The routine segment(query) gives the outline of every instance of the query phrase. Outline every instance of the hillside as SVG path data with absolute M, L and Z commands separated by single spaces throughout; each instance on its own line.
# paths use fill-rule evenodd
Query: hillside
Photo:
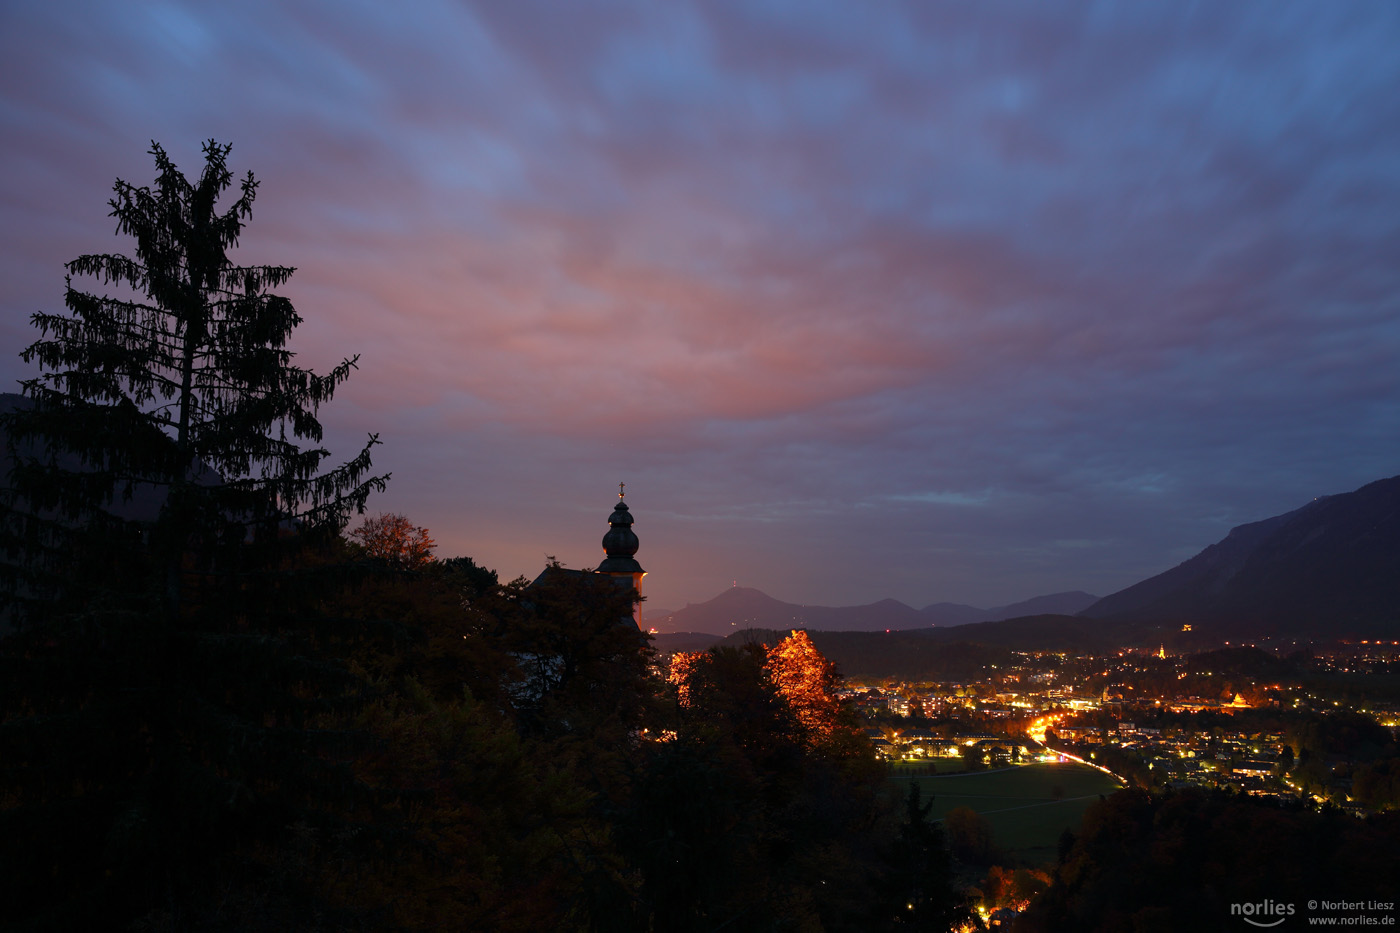
M 1311 637 L 1388 637 L 1400 635 L 1400 477 L 1392 477 L 1344 494 L 1321 497 L 1292 512 L 1236 527 L 1222 540 L 1174 568 L 1098 601 L 1080 614 L 1086 617 L 1124 622 L 1191 624 L 1223 636 L 1298 634 Z
M 890 677 L 913 681 L 964 681 L 980 677 L 988 664 L 1010 664 L 1014 656 L 1004 648 L 958 642 L 944 642 L 930 638 L 926 631 L 859 632 L 849 631 L 811 631 L 810 635 L 815 646 L 836 665 L 844 677 L 855 679 L 880 679 Z M 775 645 L 788 631 L 755 629 L 736 632 L 723 641 L 727 644 L 740 645 L 752 641 Z
M 884 632 L 813 630 L 809 633 L 815 645 L 847 676 L 855 679 L 893 677 L 908 680 L 964 680 L 980 676 L 986 664 L 1012 664 L 1014 651 L 1106 651 L 1143 638 L 1149 633 L 1140 627 L 1101 620 L 1055 615 L 1041 615 L 944 628 L 929 628 Z M 735 645 L 753 641 L 775 645 L 789 630 L 756 628 L 737 631 L 722 641 Z M 659 651 L 699 650 L 710 646 L 691 632 L 672 636 L 660 635 L 653 641 Z
M 1038 614 L 1008 619 L 996 620 L 948 629 L 934 629 L 918 633 L 929 640 L 944 644 L 965 643 L 1023 651 L 1101 652 L 1126 645 L 1152 642 L 1158 635 L 1148 626 L 1122 621 L 1069 616 L 1058 614 Z
M 918 610 L 891 598 L 859 606 L 833 607 L 800 605 L 780 601 L 753 587 L 732 587 L 710 600 L 675 611 L 665 610 L 644 613 L 644 622 L 663 632 L 707 632 L 722 635 L 749 628 L 784 630 L 798 628 L 822 631 L 854 631 L 877 632 L 959 626 L 1040 614 L 1074 615 L 1095 602 L 1097 597 L 1078 591 L 1041 596 L 1023 602 L 987 609 L 952 603 L 937 603 Z
M 1400 637 L 1400 477 L 1391 477 L 1344 494 L 1320 497 L 1297 510 L 1234 528 L 1225 538 L 1174 568 L 1101 599 L 1074 590 L 989 609 L 943 602 L 916 609 L 891 599 L 860 606 L 838 607 L 805 606 L 783 602 L 752 588 L 733 588 L 708 601 L 670 613 L 648 613 L 645 621 L 663 631 L 726 634 L 747 629 L 805 629 L 832 632 L 936 631 L 940 637 L 991 645 L 1087 646 L 1111 637 L 1109 627 L 1077 624 L 1065 617 L 1113 623 L 1111 639 L 1162 640 L 1189 623 L 1202 639 L 1291 635 L 1322 638 Z
M 691 605 L 660 618 L 652 614 L 644 615 L 645 622 L 664 631 L 709 632 L 722 635 L 749 628 L 784 630 L 796 628 L 861 631 L 910 629 L 928 625 L 918 610 L 892 599 L 861 606 L 841 607 L 804 606 L 780 601 L 754 588 L 733 586 L 707 602 Z

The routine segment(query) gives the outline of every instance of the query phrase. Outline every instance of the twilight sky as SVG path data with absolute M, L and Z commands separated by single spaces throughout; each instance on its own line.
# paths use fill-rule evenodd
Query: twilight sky
M 259 199 L 235 261 L 299 267 L 285 290 L 305 319 L 292 344 L 318 371 L 359 352 L 361 369 L 323 413 L 332 450 L 349 457 L 367 431 L 381 434 L 377 465 L 394 477 L 371 511 L 400 511 L 436 534 L 440 556 L 469 555 L 507 577 L 536 574 L 550 554 L 572 567 L 596 565 L 618 481 L 626 480 L 652 608 L 681 608 L 738 581 L 789 601 L 842 606 L 893 597 L 918 607 L 944 599 L 987 607 L 1069 588 L 1105 595 L 1172 566 L 1242 524 L 1400 471 L 1400 4 L 1298 2 L 1162 3 L 490 2 L 3 2 L 0 15 L 0 389 L 31 373 L 16 354 L 35 337 L 28 315 L 62 307 L 62 263 L 84 253 L 127 251 L 106 211 L 113 179 L 151 183 L 150 139 L 196 175 L 203 139 L 232 142 L 231 168 L 260 178 Z

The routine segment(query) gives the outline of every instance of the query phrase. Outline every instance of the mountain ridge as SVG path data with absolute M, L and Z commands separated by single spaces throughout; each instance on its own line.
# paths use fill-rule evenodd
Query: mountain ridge
M 1223 636 L 1260 635 L 1300 635 L 1317 637 L 1400 636 L 1400 476 L 1371 482 L 1351 492 L 1318 497 L 1295 510 L 1232 528 L 1225 537 L 1177 566 L 1110 595 L 1081 611 L 1080 616 L 1122 622 L 1199 626 Z
M 643 624 L 667 633 L 709 633 L 721 636 L 747 629 L 805 628 L 818 631 L 896 631 L 936 627 L 945 628 L 1031 615 L 1052 614 L 1073 615 L 1097 601 L 1097 597 L 1077 590 L 1051 594 L 987 610 L 956 603 L 935 603 L 918 610 L 891 597 L 863 605 L 838 607 L 800 605 L 781 601 L 755 588 L 735 586 L 727 589 L 711 599 L 679 610 L 644 611 Z
M 1375 481 L 1350 492 L 1320 496 L 1291 511 L 1234 527 L 1221 539 L 1175 567 L 1101 598 L 1073 590 L 986 610 L 957 603 L 934 603 L 917 610 L 893 599 L 852 607 L 820 607 L 785 603 L 752 588 L 732 588 L 709 601 L 667 614 L 646 614 L 647 623 L 672 631 L 725 635 L 746 629 L 808 628 L 814 631 L 954 631 L 967 625 L 966 638 L 1002 640 L 1004 633 L 1030 629 L 1024 621 L 1008 627 L 999 623 L 1035 617 L 1035 638 L 1047 639 L 1047 629 L 1067 626 L 1091 641 L 1108 631 L 1097 626 L 1081 631 L 1066 620 L 1071 617 L 1121 626 L 1122 635 L 1152 631 L 1160 638 L 1189 626 L 1199 635 L 1220 638 L 1286 636 L 1327 639 L 1400 637 L 1400 475 Z

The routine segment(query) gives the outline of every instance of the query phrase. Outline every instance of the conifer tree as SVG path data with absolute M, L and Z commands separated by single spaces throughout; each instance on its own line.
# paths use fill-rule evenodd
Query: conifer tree
M 67 264 L 66 312 L 33 315 L 41 337 L 21 354 L 41 372 L 23 384 L 26 402 L 3 419 L 13 468 L 1 518 L 10 618 L 22 626 L 0 640 L 0 864 L 0 902 L 15 923 L 36 928 L 291 928 L 324 914 L 296 862 L 312 837 L 326 838 L 353 792 L 340 727 L 361 687 L 336 658 L 288 581 L 291 549 L 339 530 L 387 478 L 370 475 L 373 438 L 347 463 L 326 471 L 317 411 L 356 366 L 351 357 L 324 376 L 295 365 L 287 341 L 300 319 L 287 299 L 273 293 L 294 271 L 282 266 L 235 266 L 228 257 L 250 215 L 258 184 L 249 172 L 226 211 L 216 204 L 234 180 L 226 165 L 230 147 L 209 141 L 200 178 L 191 183 L 153 142 L 157 179 L 149 189 L 118 180 L 110 203 L 118 232 L 135 238 L 134 255 L 85 255 Z M 78 288 L 85 278 L 104 291 Z
M 297 366 L 285 343 L 301 320 L 288 300 L 269 291 L 287 282 L 294 269 L 282 266 L 236 266 L 228 257 L 250 215 L 258 184 L 250 171 L 241 182 L 239 197 L 222 213 L 215 202 L 234 182 L 226 163 L 230 147 L 210 141 L 204 145 L 205 166 L 197 182 L 189 182 L 158 144 L 151 144 L 158 176 L 150 189 L 118 180 L 110 204 L 118 232 L 135 238 L 135 255 L 87 254 L 67 263 L 66 313 L 36 313 L 31 320 L 42 336 L 20 355 L 42 372 L 22 385 L 32 404 L 13 413 L 5 424 L 14 452 L 13 488 L 24 511 L 10 514 L 7 526 L 24 537 L 10 552 L 20 552 L 32 592 L 51 597 L 54 565 L 75 554 L 88 563 L 78 573 L 61 574 L 70 588 L 80 580 L 88 591 L 109 578 L 95 572 L 93 547 L 116 543 L 118 554 L 136 540 L 148 543 L 167 613 L 176 613 L 188 584 L 180 570 L 231 574 L 250 558 L 249 542 L 273 546 L 295 522 L 303 533 L 326 527 L 338 529 L 387 478 L 369 476 L 371 439 L 354 459 L 325 473 L 318 410 L 355 367 L 357 358 L 346 359 L 324 376 Z M 158 516 L 133 523 L 119 506 L 142 494 L 162 503 Z M 74 276 L 90 279 L 113 292 L 98 294 L 75 287 Z M 131 567 L 116 574 L 121 586 L 131 589 Z

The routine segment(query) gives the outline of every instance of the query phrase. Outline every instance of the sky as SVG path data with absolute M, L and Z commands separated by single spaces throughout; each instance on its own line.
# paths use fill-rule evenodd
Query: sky
M 0 390 L 34 374 L 18 353 L 37 337 L 28 316 L 62 309 L 63 263 L 85 253 L 130 251 L 107 214 L 113 180 L 153 181 L 152 139 L 195 176 L 204 139 L 231 143 L 230 167 L 261 182 L 235 261 L 297 266 L 285 293 L 305 320 L 290 342 L 299 363 L 323 371 L 358 353 L 358 370 L 321 414 L 331 450 L 345 458 L 377 432 L 376 466 L 393 478 L 369 509 L 401 513 L 432 531 L 440 556 L 468 555 L 507 578 L 536 575 L 550 555 L 573 567 L 595 566 L 620 481 L 636 521 L 649 610 L 705 601 L 736 582 L 800 604 L 963 602 L 985 608 L 1067 589 L 1106 595 L 1174 566 L 1241 525 L 1400 472 L 1400 4 L 1377 2 L 867 3 L 801 2 L 194 2 L 2 0 L 0 13 Z

